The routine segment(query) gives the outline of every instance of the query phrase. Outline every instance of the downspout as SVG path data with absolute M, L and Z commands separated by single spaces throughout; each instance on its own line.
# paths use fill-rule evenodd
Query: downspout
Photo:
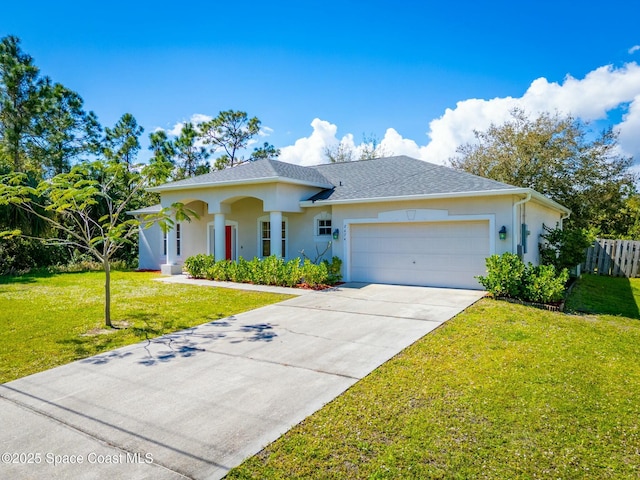
M 531 197 L 531 192 L 529 192 L 524 199 L 523 199 L 513 204 L 513 221 L 512 226 L 513 230 L 512 253 L 517 254 L 518 236 L 522 234 L 517 232 L 521 230 L 518 224 L 517 208 L 521 205 L 530 201 Z

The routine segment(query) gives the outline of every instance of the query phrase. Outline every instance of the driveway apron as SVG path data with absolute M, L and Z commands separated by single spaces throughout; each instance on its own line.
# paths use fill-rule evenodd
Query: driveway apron
M 366 284 L 348 284 L 330 291 L 316 292 L 146 342 L 116 350 L 0 385 L 0 478 L 98 479 L 102 478 L 153 479 L 218 479 L 247 457 L 254 454 L 386 361 L 479 299 L 484 293 L 476 291 Z

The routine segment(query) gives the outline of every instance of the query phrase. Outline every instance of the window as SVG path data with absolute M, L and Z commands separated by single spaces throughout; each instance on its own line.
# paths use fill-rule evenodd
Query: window
M 317 221 L 317 235 L 320 236 L 326 236 L 331 235 L 332 231 L 332 223 L 331 219 L 320 219 L 318 220 Z
M 314 240 L 317 242 L 325 242 L 329 240 L 332 234 L 332 214 L 326 211 L 324 211 L 314 216 Z
M 271 221 L 260 221 L 260 234 L 261 256 L 266 257 L 271 256 Z M 286 258 L 286 220 L 283 220 L 281 225 L 282 231 L 282 256 Z
M 179 256 L 181 255 L 181 224 L 177 222 L 176 227 L 176 255 Z
M 167 231 L 163 232 L 163 255 L 167 255 Z

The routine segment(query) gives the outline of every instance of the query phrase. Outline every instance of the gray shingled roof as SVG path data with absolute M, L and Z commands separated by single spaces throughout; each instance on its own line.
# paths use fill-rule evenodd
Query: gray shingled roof
M 282 181 L 290 181 L 318 186 L 320 188 L 330 187 L 331 183 L 316 169 L 270 159 L 249 162 L 233 167 L 165 184 L 150 190 L 159 191 L 167 189 L 175 189 L 181 187 L 191 188 L 199 186 L 213 186 L 219 184 L 258 181 L 268 179 L 278 179 Z
M 165 184 L 150 190 L 161 191 L 176 189 L 214 186 L 232 183 L 249 183 L 263 181 L 269 179 L 317 186 L 321 190 L 308 200 L 315 201 L 339 201 L 457 193 L 482 192 L 516 189 L 516 187 L 442 166 L 405 156 L 396 156 L 367 160 L 329 164 L 306 167 L 274 160 L 262 160 L 246 163 L 235 167 Z
M 313 167 L 334 185 L 333 189 L 320 192 L 309 199 L 313 201 L 324 200 L 330 201 L 398 197 L 416 195 L 477 192 L 515 189 L 516 187 L 499 182 L 431 163 L 405 156 L 397 156 L 368 160 L 320 165 Z
M 150 214 L 157 213 L 161 212 L 162 208 L 162 204 L 156 204 L 154 205 L 135 210 L 130 211 L 126 212 L 131 215 L 146 214 Z

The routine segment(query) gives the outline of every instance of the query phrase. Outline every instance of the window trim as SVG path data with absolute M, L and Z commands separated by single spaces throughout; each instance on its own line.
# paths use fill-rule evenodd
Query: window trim
M 268 257 L 264 255 L 263 246 L 263 240 L 265 240 L 262 235 L 263 223 L 267 222 L 270 223 L 270 215 L 263 215 L 257 219 L 257 249 L 258 257 L 263 258 Z M 288 228 L 289 224 L 288 221 L 288 217 L 282 215 L 282 222 L 284 225 L 284 229 L 282 241 L 283 241 L 282 258 L 287 259 L 288 257 L 289 238 Z M 271 230 L 268 231 L 271 237 Z M 270 238 L 267 240 L 271 240 Z
M 328 212 L 324 211 L 314 216 L 313 220 L 314 236 L 314 241 L 330 241 L 332 238 L 333 227 L 332 214 Z M 329 232 L 324 234 L 320 234 L 320 228 L 327 228 L 325 227 L 320 227 L 320 221 L 328 221 L 332 223 L 329 227 Z

